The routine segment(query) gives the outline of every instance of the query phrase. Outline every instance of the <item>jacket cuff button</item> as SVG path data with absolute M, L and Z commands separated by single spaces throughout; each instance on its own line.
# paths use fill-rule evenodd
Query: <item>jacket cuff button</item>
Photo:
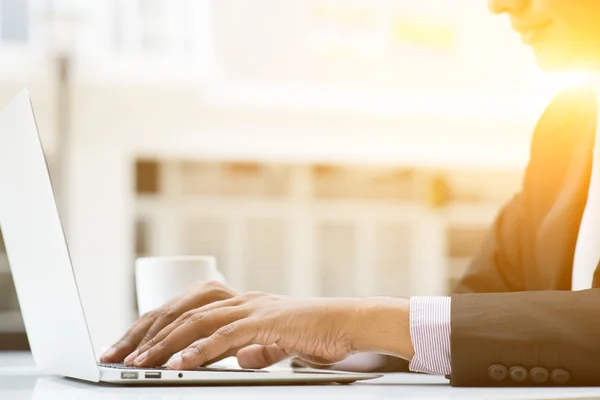
M 500 364 L 494 364 L 489 367 L 487 373 L 488 371 L 488 376 L 493 380 L 499 382 L 505 380 L 508 375 L 508 373 L 507 368 Z
M 530 379 L 535 383 L 543 383 L 547 382 L 549 378 L 549 374 L 548 370 L 542 367 L 535 367 L 530 370 L 529 376 L 530 374 Z
M 509 369 L 509 375 L 511 379 L 515 382 L 519 382 L 519 383 L 523 382 L 527 379 L 528 375 L 528 370 L 525 368 L 521 366 L 514 366 Z
M 560 385 L 564 385 L 569 382 L 571 376 L 570 375 L 569 371 L 562 369 L 558 368 L 560 369 L 554 369 L 551 373 L 551 380 L 555 383 Z

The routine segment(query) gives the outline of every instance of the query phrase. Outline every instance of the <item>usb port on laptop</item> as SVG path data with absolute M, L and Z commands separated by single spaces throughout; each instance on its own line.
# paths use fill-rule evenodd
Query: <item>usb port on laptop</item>
M 138 379 L 138 373 L 136 372 L 121 372 L 121 379 Z
M 145 372 L 145 378 L 148 379 L 160 379 L 161 377 L 161 372 Z

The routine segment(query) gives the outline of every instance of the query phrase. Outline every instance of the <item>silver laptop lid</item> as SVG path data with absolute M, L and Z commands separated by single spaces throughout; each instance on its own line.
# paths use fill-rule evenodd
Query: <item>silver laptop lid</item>
M 37 366 L 45 372 L 99 382 L 99 372 L 78 291 L 63 230 L 57 209 L 47 166 L 28 93 L 24 89 L 0 115 L 0 223 L 23 317 L 32 352 Z

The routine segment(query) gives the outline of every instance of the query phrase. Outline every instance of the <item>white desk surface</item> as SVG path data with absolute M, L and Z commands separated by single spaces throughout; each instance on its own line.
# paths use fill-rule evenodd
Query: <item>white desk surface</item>
M 514 399 L 581 399 L 600 398 L 600 388 L 451 388 L 443 377 L 414 374 L 388 374 L 376 380 L 351 385 L 291 386 L 215 387 L 119 387 L 104 385 L 96 385 L 58 377 L 42 376 L 37 372 L 29 353 L 0 353 L 0 399 L 13 400 L 36 399 L 34 400 L 61 399 L 160 400 L 211 399 L 223 400 L 236 398 L 267 400 L 271 399 L 300 400 L 333 399 Z

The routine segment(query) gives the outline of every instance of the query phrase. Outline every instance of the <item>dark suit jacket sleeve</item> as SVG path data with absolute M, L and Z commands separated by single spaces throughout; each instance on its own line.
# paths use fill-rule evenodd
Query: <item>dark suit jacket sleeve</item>
M 483 244 L 471 262 L 469 268 L 455 289 L 453 293 L 480 293 L 511 292 L 523 290 L 523 272 L 521 266 L 521 236 L 523 217 L 522 194 L 518 194 L 502 209 L 487 235 Z
M 595 386 L 600 385 L 600 288 L 580 292 L 556 291 L 454 295 L 452 299 L 451 348 L 452 368 L 451 383 L 455 386 L 485 386 L 552 385 Z M 510 368 L 521 367 L 528 375 L 523 382 L 515 381 L 510 375 Z M 498 380 L 493 378 L 493 368 L 507 373 L 504 379 Z M 536 384 L 533 374 L 540 380 Z
M 600 288 L 579 292 L 561 291 L 528 291 L 532 285 L 525 282 L 525 271 L 531 266 L 533 249 L 526 247 L 533 242 L 525 240 L 536 236 L 539 228 L 531 220 L 534 191 L 539 191 L 540 186 L 533 184 L 541 178 L 542 169 L 553 166 L 552 160 L 544 160 L 554 139 L 546 136 L 553 130 L 547 126 L 557 122 L 550 117 L 574 111 L 563 105 L 574 104 L 568 93 L 556 99 L 547 110 L 537 127 L 533 138 L 531 159 L 525 175 L 522 191 L 504 207 L 490 231 L 484 244 L 452 296 L 451 335 L 452 386 L 600 385 Z

